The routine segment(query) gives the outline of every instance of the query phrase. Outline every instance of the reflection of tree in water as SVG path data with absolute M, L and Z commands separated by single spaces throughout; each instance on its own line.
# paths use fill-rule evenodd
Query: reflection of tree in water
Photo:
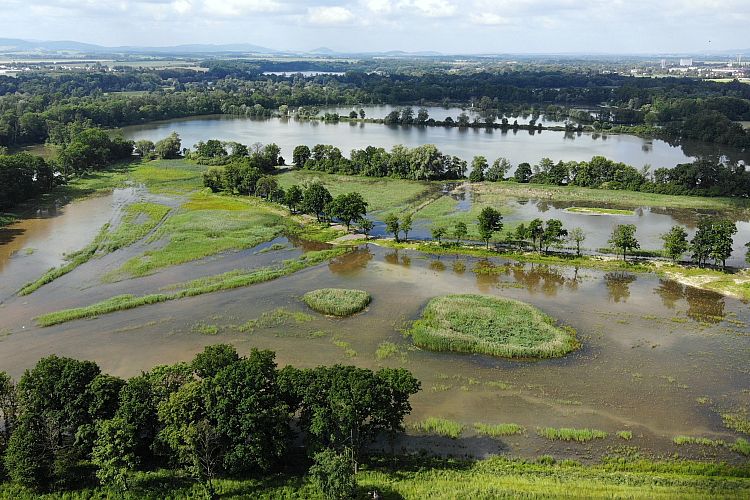
M 410 267 L 411 262 L 411 258 L 407 255 L 399 255 L 398 249 L 384 256 L 385 261 L 390 264 L 397 265 L 401 265 L 405 267 Z
M 442 261 L 438 260 L 434 260 L 430 262 L 429 267 L 431 270 L 439 272 L 445 271 L 446 267 L 444 263 Z
M 724 319 L 725 313 L 725 300 L 723 296 L 715 292 L 707 291 L 688 286 L 685 286 L 685 296 L 688 306 L 686 313 L 688 317 L 696 321 L 710 323 L 718 323 Z
M 655 289 L 655 293 L 659 295 L 661 298 L 663 305 L 669 309 L 674 309 L 676 305 L 676 302 L 684 297 L 684 286 L 677 282 L 672 280 L 665 280 L 661 279 L 659 282 L 659 286 Z
M 544 295 L 551 296 L 555 296 L 559 288 L 566 284 L 566 279 L 558 269 L 544 265 L 532 265 L 528 270 L 523 267 L 512 267 L 512 273 L 514 278 L 518 283 L 523 284 L 531 294 L 541 291 Z
M 455 260 L 452 265 L 452 269 L 454 273 L 458 275 L 462 275 L 464 274 L 466 269 L 466 265 L 464 261 L 462 260 Z
M 364 247 L 347 253 L 330 261 L 329 268 L 332 273 L 344 275 L 349 275 L 358 273 L 366 268 L 373 255 L 367 247 Z
M 604 277 L 608 293 L 608 298 L 615 303 L 626 302 L 630 296 L 630 284 L 636 280 L 636 276 L 628 273 L 620 272 L 606 273 Z
M 536 205 L 538 211 L 543 213 L 548 211 L 550 208 L 550 204 L 548 201 L 544 200 L 539 200 Z
M 669 280 L 660 280 L 660 285 L 654 290 L 660 296 L 665 307 L 671 309 L 675 308 L 677 301 L 684 299 L 687 302 L 688 308 L 685 314 L 691 319 L 698 322 L 713 323 L 717 323 L 723 320 L 725 316 L 725 298 L 720 294 L 715 292 L 703 290 L 689 286 L 685 286 L 675 281 Z
M 579 287 L 581 280 L 578 275 L 579 271 L 579 267 L 574 267 L 574 274 L 572 278 L 567 279 L 565 283 L 568 289 L 572 291 L 577 291 Z

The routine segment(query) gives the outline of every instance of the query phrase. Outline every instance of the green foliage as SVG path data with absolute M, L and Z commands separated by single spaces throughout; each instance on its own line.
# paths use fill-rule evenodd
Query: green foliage
M 725 442 L 721 440 L 713 440 L 708 438 L 698 437 L 680 435 L 673 438 L 673 442 L 678 445 L 690 444 L 694 444 L 704 446 L 717 447 L 721 447 L 725 446 Z
M 631 210 L 617 209 L 596 207 L 569 207 L 565 211 L 576 213 L 590 214 L 601 215 L 634 215 L 634 212 Z
M 302 209 L 305 213 L 314 214 L 319 222 L 329 214 L 325 213 L 326 208 L 333 199 L 329 191 L 320 183 L 312 183 L 304 190 L 302 205 Z
M 738 438 L 732 446 L 732 450 L 736 452 L 745 456 L 750 456 L 750 442 L 747 440 L 742 438 Z
M 96 476 L 103 485 L 124 490 L 128 490 L 128 475 L 133 472 L 138 462 L 134 451 L 136 443 L 135 435 L 136 430 L 133 425 L 121 417 L 117 417 L 110 420 L 102 420 L 97 425 L 97 436 L 92 455 L 92 462 L 97 467 Z
M 617 437 L 624 440 L 628 441 L 632 439 L 633 435 L 632 431 L 618 431 L 617 433 Z
M 750 419 L 746 413 L 739 413 L 726 412 L 721 415 L 724 424 L 727 428 L 750 435 Z
M 450 295 L 432 299 L 427 305 L 420 319 L 414 322 L 409 332 L 415 344 L 421 347 L 439 351 L 473 352 L 511 358 L 554 357 L 562 356 L 578 347 L 575 335 L 570 329 L 556 327 L 553 320 L 531 305 L 510 299 L 475 295 Z
M 352 221 L 363 219 L 367 213 L 367 203 L 360 194 L 356 192 L 339 195 L 330 202 L 326 210 L 329 216 L 339 220 L 345 224 L 348 232 Z
M 343 317 L 352 315 L 364 309 L 371 302 L 371 295 L 365 291 L 345 289 L 326 288 L 312 291 L 305 294 L 302 299 L 310 308 L 323 314 Z
M 5 467 L 11 480 L 27 488 L 35 490 L 43 490 L 49 487 L 53 481 L 53 464 L 54 458 L 53 449 L 50 445 L 50 436 L 44 425 L 43 417 L 29 414 L 21 419 L 17 427 L 10 438 L 4 458 Z
M 686 230 L 680 226 L 673 226 L 670 231 L 662 235 L 661 238 L 664 242 L 664 249 L 667 255 L 674 262 L 680 259 L 689 248 Z
M 458 422 L 446 419 L 433 417 L 430 417 L 422 421 L 418 422 L 413 425 L 413 429 L 418 432 L 433 434 L 454 439 L 456 439 L 460 437 L 464 429 L 464 425 Z
M 340 500 L 354 497 L 356 490 L 356 482 L 350 460 L 345 453 L 338 453 L 331 449 L 326 449 L 315 454 L 313 458 L 313 466 L 309 469 L 309 474 L 313 482 L 322 494 L 324 498 L 331 500 Z
M 391 213 L 384 218 L 384 222 L 386 226 L 386 231 L 393 234 L 396 242 L 399 242 L 400 223 L 399 219 L 396 214 Z
M 481 212 L 478 218 L 479 232 L 481 238 L 486 244 L 487 248 L 489 248 L 489 242 L 495 232 L 501 231 L 503 226 L 502 217 L 499 211 L 491 207 L 484 207 Z
M 199 377 L 204 378 L 209 378 L 214 376 L 222 369 L 234 363 L 239 360 L 239 356 L 233 346 L 225 344 L 218 344 L 205 347 L 203 352 L 197 354 L 192 363 L 192 368 Z
M 494 424 L 474 423 L 474 429 L 478 434 L 491 437 L 499 437 L 523 434 L 527 431 L 523 426 L 511 423 L 507 424 Z
M 623 256 L 623 261 L 625 261 L 629 251 L 640 248 L 639 243 L 635 237 L 636 230 L 636 226 L 632 224 L 620 224 L 614 227 L 611 237 L 608 241 L 614 248 L 618 249 Z
M 547 427 L 543 428 L 537 429 L 537 434 L 550 440 L 572 441 L 579 442 L 585 442 L 597 439 L 603 439 L 607 437 L 607 433 L 599 430 L 593 429 L 556 428 Z

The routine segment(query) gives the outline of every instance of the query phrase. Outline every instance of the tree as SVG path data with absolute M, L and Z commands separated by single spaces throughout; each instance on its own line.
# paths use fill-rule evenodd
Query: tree
M 15 385 L 12 379 L 4 372 L 0 372 L 0 457 L 2 457 L 7 446 L 18 419 L 18 399 Z M 0 462 L 0 477 L 2 477 L 2 465 Z
M 745 244 L 746 250 L 745 259 L 746 263 L 750 264 L 750 242 L 748 242 Z
M 483 156 L 474 156 L 472 163 L 472 169 L 468 179 L 472 182 L 480 182 L 484 181 L 485 177 L 484 173 L 488 166 L 487 159 Z
M 506 158 L 501 157 L 496 159 L 493 163 L 491 167 L 489 167 L 485 175 L 485 180 L 492 182 L 502 181 L 507 173 L 510 169 L 511 165 Z
M 270 176 L 264 176 L 257 180 L 255 191 L 255 195 L 266 199 L 271 199 L 271 196 L 278 187 L 278 181 L 274 177 Z
M 711 253 L 712 241 L 712 222 L 710 218 L 706 217 L 701 217 L 698 221 L 696 232 L 690 242 L 690 250 L 692 254 L 692 260 L 696 262 L 701 268 L 706 263 Z
M 196 153 L 202 157 L 209 158 L 224 157 L 228 155 L 227 151 L 221 141 L 215 139 L 211 139 L 205 142 L 201 141 L 195 145 Z
M 412 216 L 409 212 L 403 216 L 400 224 L 402 230 L 404 234 L 404 241 L 408 241 L 408 234 L 412 228 Z
M 214 376 L 222 369 L 236 362 L 240 359 L 234 347 L 227 344 L 218 344 L 205 347 L 203 352 L 197 354 L 193 360 L 191 366 L 195 373 L 202 378 L 209 378 Z
M 545 253 L 548 253 L 549 247 L 552 245 L 556 245 L 561 243 L 568 233 L 563 227 L 562 222 L 557 219 L 548 219 L 546 223 L 542 237 Z
M 395 214 L 391 213 L 384 218 L 384 222 L 386 226 L 386 232 L 394 234 L 394 238 L 397 243 L 399 242 L 400 222 L 398 218 Z
M 569 237 L 570 241 L 574 242 L 576 246 L 576 255 L 580 257 L 581 253 L 581 243 L 586 239 L 586 235 L 583 229 L 578 227 L 572 229 L 569 233 Z
M 318 487 L 324 498 L 331 500 L 340 500 L 354 497 L 356 490 L 356 480 L 346 452 L 340 454 L 329 448 L 315 454 L 313 458 L 314 463 L 309 472 L 313 482 Z
M 479 233 L 482 240 L 485 241 L 487 249 L 489 249 L 489 242 L 495 232 L 501 231 L 503 226 L 502 217 L 499 211 L 491 207 L 484 207 L 478 217 L 479 229 Z
M 134 426 L 121 417 L 117 417 L 112 419 L 100 421 L 97 425 L 97 438 L 92 453 L 92 461 L 97 468 L 96 474 L 101 483 L 106 486 L 115 487 L 124 490 L 128 489 L 127 477 L 130 472 L 134 470 L 138 463 L 135 452 L 136 442 L 135 436 L 136 430 Z
M 673 226 L 670 231 L 662 235 L 661 238 L 664 243 L 664 249 L 668 257 L 674 262 L 678 260 L 688 251 L 689 247 L 686 230 L 680 226 Z
M 158 156 L 163 159 L 172 159 L 180 157 L 181 147 L 181 141 L 179 136 L 175 131 L 166 138 L 159 141 L 155 144 L 155 151 Z
M 209 167 L 206 171 L 202 173 L 203 185 L 208 188 L 213 192 L 217 192 L 221 191 L 227 187 L 225 184 L 225 169 L 220 167 Z
M 366 215 L 368 203 L 364 200 L 360 194 L 356 192 L 345 194 L 338 195 L 330 204 L 329 210 L 329 216 L 336 218 L 343 222 L 346 226 L 348 233 L 352 221 L 361 219 Z
M 417 113 L 417 118 L 416 120 L 418 124 L 423 125 L 428 121 L 429 117 L 428 110 L 424 107 L 420 107 Z
M 544 223 L 541 219 L 537 218 L 532 220 L 529 224 L 527 228 L 527 237 L 531 238 L 534 251 L 538 249 L 540 253 L 542 247 L 544 231 Z
M 460 244 L 461 240 L 465 238 L 468 234 L 468 228 L 464 222 L 457 222 L 454 228 L 453 232 L 453 236 L 456 240 L 456 244 Z
M 356 120 L 358 116 L 357 111 L 353 110 L 349 112 L 349 118 L 353 120 Z
M 358 220 L 361 231 L 365 234 L 365 240 L 369 239 L 369 235 L 372 230 L 374 226 L 374 225 L 373 221 L 363 217 L 359 221 Z
M 297 185 L 293 185 L 285 192 L 285 197 L 284 204 L 289 208 L 290 212 L 295 213 L 296 209 L 300 206 L 303 200 L 303 193 L 301 188 Z
M 441 226 L 433 226 L 431 232 L 433 239 L 437 240 L 438 244 L 442 243 L 441 242 L 441 239 L 445 236 L 446 232 L 447 232 L 445 228 Z
M 362 108 L 360 108 L 359 111 L 359 115 L 360 119 L 364 120 L 366 116 L 366 113 L 364 109 Z
M 135 142 L 134 146 L 134 150 L 136 154 L 143 158 L 147 158 L 154 152 L 155 148 L 155 144 L 149 140 L 143 139 Z
M 20 419 L 19 424 L 12 434 L 4 457 L 5 467 L 11 480 L 23 486 L 37 491 L 47 489 L 53 481 L 53 469 L 54 457 L 53 444 L 50 440 L 50 435 L 45 425 L 44 419 L 39 415 L 27 413 Z
M 628 251 L 640 248 L 639 243 L 635 237 L 636 230 L 636 226 L 632 224 L 621 224 L 616 226 L 613 230 L 611 237 L 608 242 L 616 249 L 622 252 L 624 262 L 627 256 Z
M 532 170 L 531 165 L 525 162 L 518 165 L 514 173 L 514 179 L 519 183 L 527 183 L 530 181 L 532 174 Z
M 333 199 L 330 193 L 321 183 L 315 182 L 310 185 L 304 192 L 302 206 L 303 209 L 306 213 L 315 214 L 317 220 L 319 223 L 326 207 Z
M 309 147 L 305 145 L 299 145 L 294 148 L 293 153 L 292 160 L 294 164 L 297 168 L 303 168 L 305 164 L 311 157 L 311 152 Z
M 733 248 L 733 237 L 737 232 L 737 227 L 735 223 L 727 219 L 721 219 L 713 222 L 712 227 L 710 256 L 714 261 L 717 266 L 721 260 L 722 269 L 726 269 L 726 259 L 731 255 Z

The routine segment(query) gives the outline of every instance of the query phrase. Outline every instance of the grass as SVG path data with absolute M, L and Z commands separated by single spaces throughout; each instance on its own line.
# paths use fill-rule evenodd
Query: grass
M 750 442 L 742 438 L 738 438 L 732 446 L 732 450 L 736 452 L 745 456 L 750 456 Z
M 726 427 L 735 431 L 750 435 L 750 421 L 746 413 L 725 413 L 721 415 L 723 422 Z
M 368 212 L 391 211 L 402 210 L 418 205 L 422 199 L 435 190 L 435 186 L 427 182 L 422 182 L 388 178 L 375 178 L 330 174 L 326 173 L 301 170 L 291 170 L 277 176 L 278 184 L 285 189 L 293 185 L 303 185 L 317 181 L 323 184 L 330 192 L 334 196 L 351 192 L 359 192 L 368 204 Z
M 632 431 L 618 431 L 617 433 L 617 437 L 624 440 L 628 441 L 632 439 L 633 435 Z
M 157 248 L 149 250 L 125 262 L 120 269 L 107 277 L 108 281 L 124 276 L 143 276 L 165 267 L 181 264 L 227 251 L 248 249 L 275 238 L 284 232 L 286 222 L 282 216 L 264 207 L 260 200 L 242 199 L 200 192 L 195 194 L 149 238 L 149 242 L 164 241 L 165 243 Z
M 11 214 L 5 213 L 0 213 L 0 228 L 13 223 L 17 221 L 17 217 Z
M 739 466 L 678 460 L 656 462 L 642 459 L 614 459 L 588 465 L 546 457 L 542 459 L 518 459 L 496 456 L 479 461 L 452 459 L 438 459 L 419 455 L 411 457 L 373 458 L 356 474 L 357 490 L 356 498 L 366 498 L 369 491 L 377 490 L 383 498 L 413 500 L 428 498 L 439 500 L 459 499 L 524 498 L 628 498 L 636 499 L 677 498 L 690 500 L 708 498 L 743 498 L 750 494 L 750 468 L 746 465 Z M 298 467 L 291 467 L 292 472 L 273 474 L 263 478 L 252 477 L 239 479 L 220 478 L 213 481 L 219 498 L 252 498 L 261 500 L 285 498 L 323 499 L 322 495 Z M 127 498 L 202 498 L 206 496 L 204 487 L 184 473 L 165 470 L 132 473 L 128 478 L 129 490 L 121 495 Z M 38 498 L 76 500 L 96 498 L 110 498 L 116 493 L 101 487 L 85 487 L 74 491 L 48 493 L 43 496 L 12 483 L 0 484 L 0 497 L 27 500 Z
M 371 300 L 370 294 L 365 291 L 349 289 L 326 288 L 312 291 L 305 294 L 302 299 L 310 308 L 322 314 L 341 317 L 349 316 L 365 309 Z
M 70 272 L 97 256 L 105 255 L 121 248 L 129 246 L 145 237 L 149 233 L 160 223 L 169 212 L 170 208 L 162 204 L 145 202 L 136 202 L 125 207 L 122 219 L 115 229 L 110 231 L 110 224 L 105 224 L 92 242 L 82 249 L 66 257 L 68 261 L 65 265 L 49 270 L 34 282 L 27 283 L 18 293 L 23 296 L 32 293 L 41 287 Z
M 476 194 L 487 196 L 521 198 L 546 200 L 597 203 L 619 206 L 623 208 L 630 208 L 640 206 L 668 207 L 673 208 L 722 210 L 745 210 L 750 208 L 750 201 L 742 198 L 707 197 L 668 195 L 633 191 L 596 189 L 573 186 L 557 186 L 533 184 L 523 184 L 512 182 L 502 182 L 492 183 L 472 183 L 472 188 Z
M 527 430 L 522 426 L 513 423 L 501 424 L 492 424 L 474 423 L 474 429 L 478 434 L 495 438 L 496 437 L 510 436 L 513 435 L 524 434 Z
M 394 356 L 400 352 L 399 348 L 394 342 L 385 341 L 380 343 L 376 351 L 375 355 L 377 360 L 381 360 L 388 359 Z
M 154 160 L 141 162 L 130 174 L 130 178 L 135 182 L 145 185 L 151 192 L 169 194 L 183 194 L 203 188 L 202 175 L 206 167 L 184 159 L 175 160 Z
M 599 430 L 586 428 L 582 429 L 568 428 L 559 428 L 546 427 L 537 429 L 537 434 L 547 439 L 552 440 L 586 442 L 596 439 L 603 439 L 607 437 L 608 433 Z
M 631 210 L 615 209 L 596 207 L 569 207 L 565 211 L 576 213 L 595 215 L 620 215 L 631 216 L 636 214 Z
M 312 316 L 302 312 L 290 311 L 282 307 L 264 313 L 259 317 L 248 321 L 238 328 L 243 332 L 252 333 L 259 328 L 272 328 L 286 325 L 290 323 L 302 324 L 313 320 Z
M 717 447 L 722 447 L 726 445 L 725 441 L 721 440 L 714 440 L 706 438 L 680 435 L 673 438 L 673 442 L 678 445 L 692 444 L 704 446 Z
M 486 354 L 511 358 L 550 358 L 565 355 L 579 346 L 572 329 L 556 327 L 552 319 L 531 305 L 511 299 L 468 294 L 464 295 L 449 295 L 432 299 L 427 305 L 420 319 L 413 323 L 409 331 L 415 344 L 421 347 L 437 351 L 451 351 Z
M 734 273 L 729 273 L 711 269 L 670 265 L 661 266 L 656 269 L 657 273 L 684 284 L 712 291 L 744 300 L 750 300 L 750 273 L 747 269 Z
M 120 295 L 88 306 L 58 311 L 38 316 L 35 320 L 39 326 L 45 327 L 78 319 L 90 318 L 117 311 L 132 309 L 140 306 L 169 301 L 223 290 L 227 290 L 251 285 L 277 279 L 318 264 L 345 253 L 348 249 L 342 248 L 307 253 L 298 258 L 284 261 L 282 265 L 275 267 L 267 267 L 249 271 L 243 271 L 237 270 L 219 275 L 199 279 L 169 287 L 175 291 L 150 294 L 141 296 L 129 295 Z
M 460 437 L 464 429 L 464 425 L 458 422 L 446 419 L 433 417 L 430 417 L 422 421 L 415 423 L 412 427 L 415 431 L 428 434 L 433 434 L 454 439 Z

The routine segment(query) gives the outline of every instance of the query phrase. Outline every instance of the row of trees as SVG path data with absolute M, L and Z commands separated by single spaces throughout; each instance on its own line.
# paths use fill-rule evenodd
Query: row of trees
M 318 457 L 315 474 L 320 477 L 343 460 L 346 468 L 338 474 L 351 478 L 369 444 L 382 434 L 392 439 L 403 430 L 403 419 L 412 410 L 408 399 L 420 389 L 420 383 L 405 369 L 370 370 L 340 365 L 311 369 L 277 368 L 273 352 L 254 350 L 245 358 L 227 344 L 208 347 L 190 362 L 157 367 L 128 381 L 102 373 L 96 363 L 52 356 L 42 359 L 15 384 L 5 373 L 0 373 L 0 454 L 0 476 L 37 491 L 64 490 L 90 482 L 94 475 L 103 485 L 127 491 L 129 478 L 136 470 L 181 469 L 203 484 L 212 499 L 214 478 L 268 473 L 283 463 L 298 432 L 308 455 Z
M 28 199 L 50 192 L 55 185 L 54 167 L 41 157 L 25 153 L 16 154 L 0 154 L 0 210 L 8 209 Z

